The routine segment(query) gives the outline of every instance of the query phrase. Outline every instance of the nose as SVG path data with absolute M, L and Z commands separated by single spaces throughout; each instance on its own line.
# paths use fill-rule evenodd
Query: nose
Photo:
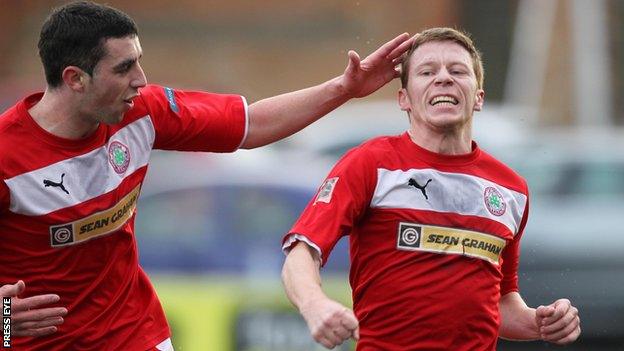
M 435 78 L 435 81 L 434 81 L 436 85 L 445 85 L 452 84 L 453 80 L 451 75 L 446 68 L 443 68 L 438 71 L 438 73 Z
M 131 80 L 131 86 L 134 88 L 141 88 L 146 86 L 147 84 L 147 80 L 144 72 L 141 66 L 137 64 L 137 68 L 135 77 Z

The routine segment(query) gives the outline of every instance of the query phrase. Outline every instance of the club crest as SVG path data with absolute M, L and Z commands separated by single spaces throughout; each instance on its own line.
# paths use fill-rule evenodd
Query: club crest
M 115 171 L 115 172 L 119 174 L 123 174 L 127 169 L 129 165 L 130 161 L 130 155 L 129 148 L 125 145 L 117 141 L 112 141 L 109 146 L 108 151 L 109 162 Z
M 486 207 L 490 213 L 496 216 L 501 216 L 505 213 L 506 209 L 506 204 L 504 200 L 503 196 L 496 188 L 492 187 L 487 187 L 484 192 L 484 200 Z

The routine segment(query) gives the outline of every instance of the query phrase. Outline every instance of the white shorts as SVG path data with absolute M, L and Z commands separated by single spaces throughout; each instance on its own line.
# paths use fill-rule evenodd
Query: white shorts
M 170 338 L 168 338 L 166 339 L 157 345 L 155 346 L 155 350 L 162 351 L 174 351 L 174 349 Z

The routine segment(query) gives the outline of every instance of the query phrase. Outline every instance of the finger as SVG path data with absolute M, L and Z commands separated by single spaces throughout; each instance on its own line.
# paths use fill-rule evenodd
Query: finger
M 11 318 L 14 323 L 19 323 L 31 321 L 40 321 L 48 318 L 65 316 L 68 312 L 66 308 L 60 307 L 53 308 L 48 308 L 24 311 L 17 313 Z
M 344 339 L 338 335 L 334 333 L 334 329 L 327 328 L 323 328 L 312 334 L 314 339 L 318 342 L 329 348 L 333 348 L 337 345 L 341 344 Z
M 43 336 L 55 333 L 58 329 L 57 327 L 53 326 L 49 327 L 48 327 L 37 329 L 31 329 L 19 331 L 15 331 L 12 335 L 20 337 L 24 336 L 37 337 Z
M 383 45 L 370 55 L 368 56 L 371 57 L 386 58 L 398 48 L 402 46 L 406 41 L 409 41 L 410 37 L 408 33 L 402 33 L 393 39 Z
M 555 343 L 559 345 L 565 345 L 573 342 L 578 339 L 581 333 L 581 329 L 580 326 L 576 326 L 578 327 L 571 333 L 567 336 L 554 342 Z
M 553 305 L 556 307 L 561 306 L 559 305 L 569 306 L 567 307 L 572 306 L 571 301 L 568 299 L 563 298 L 555 301 L 552 305 Z
M 45 295 L 38 295 L 22 299 L 17 300 L 13 305 L 14 310 L 19 311 L 23 311 L 37 308 L 44 305 L 58 302 L 61 298 L 55 294 L 47 294 Z
M 359 323 L 357 318 L 354 314 L 352 310 L 345 308 L 342 315 L 340 319 L 340 323 L 345 327 L 350 330 L 353 330 L 358 327 Z
M 339 327 L 335 329 L 334 328 L 333 332 L 339 339 L 341 342 L 348 339 L 352 336 L 352 332 L 350 329 L 343 327 Z
M 544 318 L 544 325 L 549 325 L 554 323 L 564 317 L 566 313 L 567 313 L 571 306 L 568 302 L 568 304 L 560 304 L 554 303 L 552 306 L 554 305 L 554 310 L 552 314 L 551 315 Z
M 578 329 L 579 329 L 580 319 L 576 318 L 562 329 L 552 333 L 545 333 L 542 338 L 547 341 L 559 343 L 563 340 L 566 340 L 568 336 L 572 334 Z
M 399 78 L 401 75 L 401 70 L 398 68 L 397 67 L 394 71 L 394 78 Z
M 320 343 L 325 347 L 328 349 L 332 349 L 336 346 L 335 345 L 332 341 L 324 337 L 317 340 L 316 341 Z
M 51 326 L 56 326 L 62 324 L 65 320 L 61 317 L 52 317 L 42 320 L 43 321 L 26 322 L 15 325 L 14 330 L 15 330 L 38 329 Z
M 397 66 L 403 63 L 404 59 L 404 56 L 401 56 L 395 59 L 393 59 L 392 64 L 393 66 Z
M 350 337 L 350 333 L 347 333 L 346 337 L 341 336 L 344 335 L 346 331 L 345 329 L 340 327 L 335 327 L 337 328 L 328 328 L 324 329 L 323 335 L 322 337 L 330 341 L 334 346 L 342 344 L 342 342 Z
M 15 284 L 8 284 L 1 287 L 0 288 L 0 296 L 5 297 L 14 297 L 22 293 L 25 289 L 25 283 L 21 280 L 20 280 Z
M 409 51 L 412 46 L 415 39 L 416 38 L 412 37 L 407 40 L 403 42 L 391 52 L 387 55 L 387 58 L 393 60 L 402 56 L 405 52 Z
M 349 60 L 346 72 L 347 75 L 355 75 L 358 70 L 359 72 L 361 60 L 359 56 L 356 51 L 350 50 L 349 49 L 348 56 Z
M 337 335 L 334 332 L 335 327 L 329 326 L 327 322 L 324 322 L 322 325 L 312 331 L 312 336 L 314 340 L 320 343 L 329 348 L 333 347 L 337 344 L 341 342 L 342 339 Z
M 554 312 L 554 307 L 550 306 L 539 306 L 536 310 L 536 317 L 542 319 L 552 315 Z
M 563 317 L 556 321 L 551 324 L 548 324 L 540 328 L 541 333 L 547 334 L 555 332 L 564 328 L 575 320 L 578 316 L 578 310 L 573 307 Z

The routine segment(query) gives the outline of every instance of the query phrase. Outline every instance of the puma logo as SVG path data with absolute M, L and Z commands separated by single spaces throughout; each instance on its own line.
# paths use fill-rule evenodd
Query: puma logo
M 426 192 L 426 188 L 428 185 L 432 180 L 433 179 L 430 179 L 422 186 L 416 182 L 417 181 L 411 178 L 410 178 L 408 182 L 408 186 L 412 186 L 420 190 L 427 201 L 428 199 L 428 197 Z
M 61 176 L 61 179 L 59 183 L 50 180 L 44 179 L 43 182 L 44 186 L 47 187 L 51 186 L 54 187 L 58 187 L 67 194 L 69 195 L 69 193 L 67 189 L 65 188 L 63 184 L 65 174 L 64 172 Z

